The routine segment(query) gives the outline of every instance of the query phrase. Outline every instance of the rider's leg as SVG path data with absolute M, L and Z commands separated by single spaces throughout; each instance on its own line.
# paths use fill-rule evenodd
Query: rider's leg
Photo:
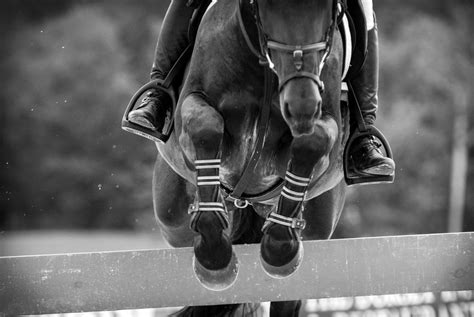
M 176 62 L 189 43 L 188 32 L 189 22 L 192 16 L 194 9 L 186 5 L 189 0 L 172 0 L 163 21 L 161 30 L 156 47 L 154 59 L 151 74 L 151 79 L 164 79 Z M 160 90 L 149 92 L 147 96 L 136 110 L 130 112 L 128 117 L 129 121 L 149 129 L 160 132 L 171 120 L 171 100 L 168 95 Z
M 351 82 L 363 116 L 366 125 L 373 125 L 376 118 L 376 113 L 378 106 L 378 81 L 379 69 L 378 46 L 378 39 L 377 28 L 372 7 L 372 0 L 361 0 L 366 18 L 368 34 L 368 50 L 366 60 L 359 73 Z M 350 151 L 355 169 L 359 172 L 370 174 L 383 175 L 389 175 L 393 174 L 395 168 L 395 164 L 393 160 L 383 155 L 379 148 L 380 144 L 372 137 L 368 136 L 359 139 L 354 142 Z

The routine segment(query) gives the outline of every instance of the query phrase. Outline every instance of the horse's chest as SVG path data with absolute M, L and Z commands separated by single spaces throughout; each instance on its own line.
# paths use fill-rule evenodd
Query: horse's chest
M 249 175 L 249 188 L 245 191 L 250 194 L 256 194 L 264 191 L 276 184 L 285 172 L 289 153 L 290 142 L 285 142 L 280 131 L 284 130 L 284 127 L 276 127 L 273 122 L 267 126 L 268 128 L 263 135 L 259 135 L 259 124 L 258 120 L 240 120 L 240 128 L 230 129 L 233 133 L 227 133 L 224 137 L 222 156 L 223 160 L 221 168 L 221 179 L 225 185 L 231 188 L 237 184 L 253 159 L 257 158 L 256 164 Z M 263 144 L 259 145 L 258 138 L 263 138 Z

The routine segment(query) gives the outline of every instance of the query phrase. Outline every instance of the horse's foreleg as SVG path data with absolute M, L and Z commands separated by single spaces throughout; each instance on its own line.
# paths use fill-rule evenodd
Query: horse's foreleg
M 335 139 L 331 129 L 318 127 L 315 134 L 294 139 L 292 144 L 290 160 L 288 166 L 283 187 L 276 211 L 269 215 L 263 228 L 264 234 L 261 244 L 261 254 L 263 267 L 271 276 L 282 277 L 288 276 L 296 270 L 303 256 L 300 235 L 305 223 L 301 216 L 304 205 L 305 195 L 312 178 L 321 176 L 327 169 L 329 165 L 329 154 Z
M 224 131 L 224 121 L 220 114 L 212 107 L 199 94 L 190 94 L 184 101 L 181 109 L 182 127 L 179 141 L 189 161 L 193 162 L 196 170 L 197 198 L 192 210 L 191 228 L 200 234 L 194 240 L 195 264 L 195 270 L 201 281 L 211 289 L 219 289 L 227 287 L 234 280 L 235 258 L 233 254 L 231 240 L 224 231 L 228 226 L 228 217 L 223 199 L 220 194 L 220 182 L 219 178 L 221 145 Z

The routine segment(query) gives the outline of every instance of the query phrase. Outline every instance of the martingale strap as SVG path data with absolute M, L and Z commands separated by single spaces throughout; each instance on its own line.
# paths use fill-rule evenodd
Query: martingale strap
M 273 89 L 272 91 L 273 83 L 273 72 L 268 68 L 264 68 L 264 95 L 262 105 L 260 108 L 259 118 L 257 128 L 257 135 L 255 144 L 250 158 L 238 182 L 235 186 L 233 190 L 229 195 L 230 199 L 233 200 L 240 199 L 248 186 L 252 175 L 261 155 L 264 144 L 266 132 L 268 130 L 272 101 Z M 249 203 L 247 202 L 242 206 L 246 206 Z

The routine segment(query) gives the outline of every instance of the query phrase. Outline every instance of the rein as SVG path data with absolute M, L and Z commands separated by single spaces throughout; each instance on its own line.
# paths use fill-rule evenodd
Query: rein
M 250 196 L 243 196 L 245 190 L 249 183 L 252 174 L 260 158 L 264 143 L 266 132 L 268 128 L 273 92 L 273 78 L 275 73 L 278 76 L 271 58 L 271 51 L 281 51 L 293 54 L 293 60 L 296 71 L 288 75 L 279 82 L 279 90 L 280 92 L 291 79 L 304 77 L 309 78 L 315 82 L 319 88 L 320 92 L 324 92 L 324 83 L 320 78 L 321 72 L 331 51 L 333 36 L 336 28 L 338 12 L 337 6 L 338 0 L 333 0 L 333 6 L 332 21 L 326 33 L 325 40 L 320 42 L 302 45 L 290 45 L 271 40 L 263 29 L 259 13 L 257 0 L 238 0 L 238 5 L 237 16 L 240 29 L 242 34 L 249 49 L 258 59 L 260 65 L 264 67 L 264 95 L 262 107 L 260 109 L 259 120 L 257 128 L 257 139 L 249 161 L 242 174 L 238 182 L 232 191 L 225 187 L 221 186 L 227 198 L 233 201 L 235 206 L 239 208 L 243 208 L 247 207 L 249 203 L 268 200 L 278 196 L 282 189 L 284 180 L 282 179 L 268 191 L 260 195 Z M 251 7 L 252 13 L 257 30 L 259 46 L 258 48 L 254 45 L 245 26 L 242 15 L 243 1 L 247 1 Z M 324 51 L 316 73 L 305 71 L 303 62 L 304 54 L 313 51 L 319 52 Z

